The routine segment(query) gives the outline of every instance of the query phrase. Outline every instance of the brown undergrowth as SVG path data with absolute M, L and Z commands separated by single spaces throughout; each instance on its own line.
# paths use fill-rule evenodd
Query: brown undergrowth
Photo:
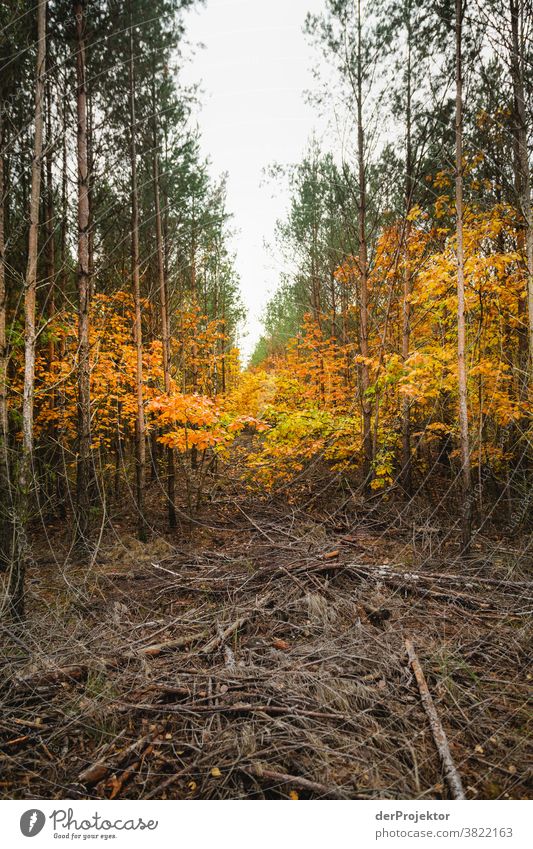
M 29 578 L 28 621 L 22 629 L 5 623 L 1 635 L 4 672 L 1 695 L 1 793 L 6 798 L 341 798 L 447 798 L 449 793 L 431 731 L 406 654 L 405 638 L 412 639 L 468 798 L 525 798 L 528 794 L 531 730 L 526 697 L 531 684 L 530 628 L 533 588 L 527 544 L 479 534 L 467 564 L 458 557 L 457 532 L 393 503 L 365 509 L 350 498 L 333 506 L 325 501 L 297 507 L 284 501 L 229 500 L 203 508 L 194 525 L 173 536 L 155 536 L 146 546 L 136 542 L 119 520 L 104 535 L 91 567 L 81 566 L 61 553 L 61 530 L 48 528 L 48 544 L 56 556 L 37 558 Z

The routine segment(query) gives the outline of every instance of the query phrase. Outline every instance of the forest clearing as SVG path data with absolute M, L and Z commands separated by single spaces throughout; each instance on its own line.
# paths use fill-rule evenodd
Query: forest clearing
M 533 375 L 533 215 L 531 203 L 531 141 L 533 122 L 533 10 L 529 1 L 326 0 L 300 22 L 317 57 L 309 103 L 328 127 L 320 138 L 313 131 L 299 162 L 264 162 L 264 180 L 284 187 L 288 200 L 275 225 L 273 247 L 280 263 L 249 357 L 244 349 L 253 289 L 267 289 L 260 276 L 241 280 L 231 208 L 231 174 L 217 175 L 203 148 L 197 117 L 201 93 L 182 79 L 193 0 L 17 0 L 0 6 L 0 619 L 0 795 L 5 799 L 302 799 L 377 800 L 530 799 L 531 790 Z
M 283 499 L 264 505 L 238 492 L 218 506 L 205 509 L 178 550 L 168 537 L 141 546 L 122 516 L 116 516 L 116 535 L 102 547 L 90 572 L 80 564 L 60 574 L 62 530 L 53 527 L 50 542 L 57 557 L 36 563 L 29 575 L 32 626 L 12 643 L 3 695 L 3 793 L 30 798 L 337 798 L 452 798 L 406 650 L 405 639 L 414 643 L 467 798 L 528 798 L 531 765 L 528 750 L 530 644 L 524 624 L 531 598 L 530 566 L 514 542 L 483 534 L 466 568 L 460 558 L 458 533 L 422 520 L 416 508 L 353 508 L 352 497 L 311 501 L 305 508 L 290 508 Z

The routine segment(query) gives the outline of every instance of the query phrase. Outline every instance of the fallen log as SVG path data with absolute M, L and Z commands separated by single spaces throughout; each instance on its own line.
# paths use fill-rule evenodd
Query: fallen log
M 411 640 L 406 638 L 405 643 L 410 665 L 415 676 L 423 707 L 427 715 L 434 740 L 437 749 L 443 766 L 445 776 L 452 795 L 456 799 L 466 799 L 465 794 L 460 777 L 452 757 L 445 732 L 438 715 L 420 663 Z

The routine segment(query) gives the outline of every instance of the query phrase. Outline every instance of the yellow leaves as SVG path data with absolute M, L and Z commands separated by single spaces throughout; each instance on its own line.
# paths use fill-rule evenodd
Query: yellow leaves
M 449 172 L 445 170 L 441 170 L 435 174 L 433 180 L 433 184 L 435 188 L 443 188 L 448 187 L 452 185 L 452 181 L 451 176 Z
M 216 778 L 221 778 L 222 774 L 219 768 L 217 767 L 213 767 L 210 772 L 211 777 Z
M 450 432 L 450 426 L 442 422 L 434 422 L 429 424 L 426 428 L 426 432 L 435 433 L 440 434 L 438 435 L 446 434 Z
M 366 357 L 362 355 L 356 355 L 354 358 L 354 362 L 359 365 L 363 365 L 364 364 L 370 366 L 374 365 L 374 359 L 370 357 Z
M 292 789 L 289 793 L 289 799 L 294 800 L 299 800 L 299 796 L 296 790 Z
M 407 220 L 411 222 L 415 221 L 424 215 L 423 211 L 419 205 L 414 205 L 410 210 L 407 216 Z

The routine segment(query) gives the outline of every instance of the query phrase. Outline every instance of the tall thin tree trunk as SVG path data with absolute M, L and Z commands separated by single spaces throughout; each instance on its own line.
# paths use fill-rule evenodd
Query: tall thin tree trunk
M 527 138 L 527 128 L 524 86 L 524 58 L 523 39 L 520 32 L 521 0 L 510 0 L 511 25 L 512 33 L 512 46 L 510 59 L 515 111 L 518 167 L 520 176 L 520 195 L 519 199 L 524 223 L 527 273 L 527 284 L 529 355 L 528 372 L 530 378 L 523 381 L 524 386 L 533 387 L 533 223 L 531 199 L 531 179 Z
M 413 176 L 411 124 L 412 95 L 411 86 L 411 42 L 412 38 L 411 25 L 411 0 L 406 0 L 406 19 L 407 31 L 406 35 L 407 45 L 406 82 L 406 146 L 405 177 L 405 205 L 404 242 L 403 298 L 402 307 L 403 318 L 402 327 L 402 359 L 404 366 L 409 356 L 410 340 L 410 309 L 411 277 L 409 262 L 410 223 L 409 216 L 412 202 Z M 401 483 L 406 494 L 411 497 L 412 491 L 411 431 L 410 418 L 410 400 L 405 394 L 402 398 L 402 460 Z
M 155 86 L 155 81 L 152 92 L 153 110 L 153 173 L 156 232 L 157 261 L 160 303 L 160 309 L 162 344 L 162 354 L 165 394 L 170 394 L 171 387 L 170 380 L 170 336 L 168 307 L 167 284 L 165 272 L 164 251 L 160 203 L 158 141 L 158 133 L 156 107 Z M 167 489 L 169 526 L 174 529 L 177 523 L 176 519 L 175 498 L 175 476 L 174 453 L 173 448 L 167 447 L 166 453 L 167 461 Z
M 366 176 L 364 156 L 364 137 L 362 87 L 363 66 L 362 47 L 362 25 L 361 0 L 357 0 L 357 149 L 359 188 L 359 205 L 358 216 L 359 250 L 360 300 L 360 348 L 363 361 L 361 365 L 361 386 L 363 421 L 363 450 L 364 454 L 363 471 L 364 489 L 368 491 L 371 479 L 373 455 L 372 433 L 371 429 L 372 419 L 372 409 L 367 395 L 370 379 L 368 359 L 369 355 L 368 332 L 368 269 L 366 227 Z
M 28 544 L 27 540 L 33 469 L 33 417 L 36 339 L 35 315 L 37 279 L 39 220 L 43 138 L 45 74 L 46 74 L 46 0 L 39 0 L 37 11 L 37 47 L 35 103 L 34 147 L 32 165 L 29 217 L 28 255 L 24 289 L 25 343 L 22 425 L 22 449 L 18 472 L 17 493 L 16 548 L 10 571 L 8 592 L 13 615 L 19 619 L 24 617 L 24 581 Z
M 196 230 L 195 207 L 195 196 L 193 192 L 192 201 L 192 219 L 191 242 L 190 252 L 191 274 L 192 307 L 195 312 L 197 321 L 199 321 L 198 296 L 196 259 Z M 192 389 L 193 393 L 197 393 L 198 383 L 198 348 L 196 340 L 196 336 L 193 337 L 191 347 L 192 369 Z M 191 468 L 196 471 L 198 464 L 198 451 L 196 445 L 193 445 L 191 449 Z M 198 332 L 200 326 L 196 325 Z
M 46 312 L 48 321 L 52 324 L 56 310 L 56 274 L 54 206 L 53 176 L 52 163 L 52 134 L 51 83 L 49 78 L 46 84 L 46 149 L 45 153 L 46 167 L 46 187 L 45 222 L 46 244 L 46 282 L 47 286 L 46 299 Z M 50 426 L 49 438 L 50 442 L 50 460 L 46 483 L 48 491 L 55 487 L 55 479 L 60 472 L 59 465 L 59 456 L 56 424 L 52 418 Z M 54 333 L 50 332 L 48 339 L 48 370 L 52 371 L 55 361 L 55 348 Z M 52 412 L 56 406 L 56 389 L 52 387 L 49 394 L 49 405 Z
M 89 215 L 88 238 L 88 261 L 90 284 L 90 298 L 95 294 L 94 257 L 94 242 L 93 209 L 94 204 L 93 197 L 94 160 L 93 149 L 93 105 L 91 91 L 89 90 L 87 94 L 87 152 L 88 174 L 88 201 Z
M 11 560 L 12 552 L 10 471 L 9 466 L 7 392 L 7 359 L 8 355 L 6 331 L 7 299 L 5 272 L 5 241 L 4 218 L 5 201 L 4 194 L 4 143 L 3 120 L 3 103 L 0 103 L 0 571 L 6 569 Z
M 54 202 L 52 168 L 52 143 L 51 120 L 51 99 L 50 84 L 48 80 L 46 93 L 47 109 L 46 132 L 46 275 L 48 288 L 47 299 L 47 317 L 51 321 L 55 314 L 55 238 L 54 215 Z M 49 335 L 48 350 L 49 368 L 55 359 L 55 346 L 53 333 Z M 52 390 L 50 402 L 52 409 L 54 406 L 54 393 Z
M 90 368 L 89 325 L 90 283 L 89 260 L 89 199 L 87 133 L 87 97 L 86 80 L 84 0 L 77 0 L 74 8 L 77 38 L 77 160 L 78 198 L 78 268 L 77 273 L 78 295 L 78 442 L 77 475 L 77 543 L 85 548 L 88 544 L 90 502 L 91 452 Z
M 472 491 L 468 419 L 468 398 L 466 352 L 465 294 L 464 269 L 463 220 L 463 137 L 462 66 L 462 36 L 463 0 L 456 0 L 456 19 L 455 24 L 456 46 L 456 103 L 455 126 L 456 152 L 456 207 L 457 229 L 457 285 L 458 307 L 457 321 L 458 335 L 458 378 L 460 442 L 462 469 L 462 552 L 465 557 L 470 549 L 472 530 L 473 492 Z
M 226 347 L 227 343 L 226 328 L 226 301 L 225 288 L 223 294 L 222 305 L 221 326 L 223 337 L 221 340 L 221 391 L 224 396 L 226 390 Z
M 130 55 L 129 60 L 130 112 L 130 154 L 131 176 L 132 254 L 131 258 L 135 317 L 134 322 L 134 337 L 136 352 L 136 427 L 135 440 L 136 472 L 136 497 L 138 536 L 141 541 L 147 541 L 147 528 L 143 505 L 146 466 L 145 423 L 143 396 L 143 369 L 142 328 L 140 294 L 139 222 L 136 150 L 135 82 L 134 67 L 134 46 L 132 16 L 130 7 Z
M 69 272 L 67 262 L 68 199 L 67 195 L 68 181 L 67 132 L 67 91 L 66 84 L 63 93 L 62 130 L 62 167 L 61 190 L 61 213 L 62 217 L 60 232 L 60 270 L 57 280 L 57 304 L 59 311 L 63 309 L 67 289 Z M 67 475 L 64 440 L 65 430 L 64 426 L 66 402 L 65 390 L 62 381 L 58 387 L 57 399 L 60 421 L 57 431 L 58 447 L 58 453 L 61 458 L 57 474 L 57 491 L 58 514 L 63 520 L 66 516 L 66 485 Z M 65 355 L 65 341 L 63 336 L 59 342 L 57 354 L 61 364 Z

